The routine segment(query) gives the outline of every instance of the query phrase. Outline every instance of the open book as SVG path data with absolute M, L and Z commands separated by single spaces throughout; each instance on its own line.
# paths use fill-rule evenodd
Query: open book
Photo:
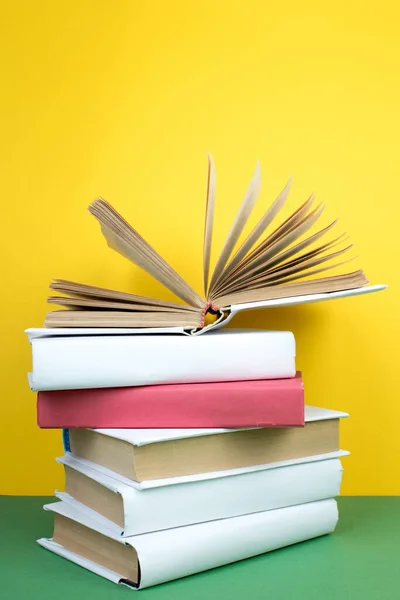
M 194 333 L 204 328 L 206 313 L 216 315 L 214 323 L 206 328 L 221 326 L 240 310 L 280 304 L 290 304 L 374 291 L 386 286 L 367 286 L 368 282 L 362 270 L 357 270 L 343 274 L 319 277 L 323 272 L 348 262 L 344 256 L 351 247 L 342 234 L 326 241 L 326 237 L 334 228 L 336 221 L 310 235 L 306 235 L 322 214 L 325 206 L 314 206 L 315 196 L 311 196 L 282 223 L 267 235 L 265 233 L 285 203 L 290 189 L 290 180 L 242 244 L 235 249 L 260 191 L 261 175 L 258 164 L 212 272 L 210 266 L 216 183 L 214 163 L 209 155 L 204 237 L 203 263 L 204 296 L 199 295 L 129 224 L 109 203 L 102 199 L 95 200 L 88 209 L 98 221 L 108 246 L 145 270 L 185 303 L 178 303 L 57 279 L 50 285 L 51 289 L 64 295 L 49 297 L 48 302 L 68 309 L 49 312 L 46 317 L 45 327 L 122 328 L 164 328 L 179 327 Z

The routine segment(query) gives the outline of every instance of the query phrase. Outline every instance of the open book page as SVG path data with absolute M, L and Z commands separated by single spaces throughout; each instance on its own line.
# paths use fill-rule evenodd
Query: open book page
M 328 250 L 343 242 L 342 235 L 316 248 L 303 252 L 308 247 L 330 231 L 336 223 L 335 221 L 318 232 L 299 242 L 318 220 L 324 210 L 324 206 L 319 205 L 310 212 L 315 197 L 313 193 L 307 201 L 295 211 L 254 249 L 250 250 L 250 245 L 254 238 L 250 236 L 250 242 L 242 246 L 226 267 L 222 267 L 215 278 L 215 270 L 207 298 L 215 306 L 221 306 L 220 298 L 224 298 L 223 305 L 231 304 L 225 299 L 240 294 L 241 302 L 251 302 L 255 292 L 258 300 L 275 298 L 289 291 L 287 285 L 294 285 L 297 280 L 307 279 L 300 288 L 310 285 L 310 276 L 318 275 L 325 271 L 343 265 L 344 261 L 332 265 L 334 259 L 346 253 L 353 246 L 349 245 L 329 254 Z M 245 198 L 235 220 L 241 222 L 241 232 L 245 222 L 239 218 L 244 204 L 246 202 L 246 220 L 255 201 L 250 202 Z M 327 284 L 327 278 L 318 278 L 317 289 L 322 292 L 329 291 L 318 286 Z M 341 283 L 347 283 L 334 276 L 329 285 L 334 281 L 335 291 Z M 281 292 L 274 290 L 270 292 L 269 288 L 281 287 Z M 254 232 L 265 219 L 265 214 L 253 232 Z M 242 252 L 243 246 L 250 251 L 246 254 Z M 285 192 L 281 195 L 285 200 Z M 280 210 L 278 205 L 276 213 Z
M 339 267 L 349 262 L 355 258 L 352 258 L 345 261 L 316 269 L 308 269 L 304 271 L 298 272 L 293 275 L 289 275 L 285 277 L 282 276 L 269 279 L 261 277 L 255 281 L 250 282 L 246 289 L 249 290 L 264 288 L 264 289 L 270 286 L 281 286 L 285 284 L 295 282 L 323 272 L 329 270 Z
M 97 287 L 70 281 L 57 279 L 52 282 L 49 287 L 53 290 L 66 295 L 72 300 L 86 301 L 88 306 L 95 306 L 89 303 L 101 302 L 124 303 L 129 310 L 140 310 L 139 307 L 145 307 L 149 310 L 176 310 L 193 311 L 198 312 L 198 309 L 187 305 L 149 297 L 141 296 L 129 293 Z M 65 298 L 61 296 L 54 297 L 53 303 L 57 303 L 63 305 Z M 55 302 L 56 299 L 61 302 Z M 84 306 L 81 302 L 79 305 Z
M 67 296 L 52 296 L 47 300 L 51 304 L 67 307 L 68 311 L 54 311 L 47 314 L 45 323 L 45 327 L 168 327 L 183 326 L 195 328 L 203 326 L 204 320 L 204 310 L 190 306 L 107 289 L 63 280 L 56 280 L 51 284 L 50 288 Z
M 287 198 L 291 185 L 291 177 L 285 187 L 246 239 L 224 269 L 221 275 L 215 282 L 215 288 L 217 288 L 220 282 L 230 277 L 228 276 L 232 273 L 245 257 L 273 220 L 283 206 Z
M 333 292 L 343 290 L 349 290 L 365 286 L 369 283 L 362 270 L 359 270 L 354 272 L 343 275 L 338 275 L 300 282 L 280 285 L 268 285 L 259 289 L 238 291 L 224 296 L 220 296 L 213 299 L 214 303 L 219 307 L 225 307 L 237 304 L 256 302 L 265 300 L 294 297 L 303 295 Z
M 317 207 L 309 214 L 304 217 L 304 211 L 298 211 L 296 215 L 292 215 L 290 219 L 292 226 L 288 229 L 281 229 L 280 236 L 276 232 L 262 243 L 263 251 L 257 249 L 246 258 L 236 269 L 224 283 L 219 286 L 218 291 L 223 291 L 227 283 L 230 285 L 244 276 L 255 272 L 256 269 L 267 270 L 270 262 L 274 257 L 294 242 L 310 229 L 318 219 L 322 213 L 324 207 Z M 304 205 L 304 208 L 311 206 L 310 201 Z M 212 291 L 213 295 L 217 290 Z
M 218 293 L 216 295 L 224 294 L 256 287 L 260 287 L 260 284 L 275 284 L 284 283 L 287 277 L 298 278 L 306 276 L 311 273 L 310 269 L 329 261 L 347 252 L 352 246 L 350 245 L 335 252 L 321 256 L 330 245 L 326 245 L 312 252 L 307 253 L 294 260 L 284 263 L 280 266 L 273 269 L 257 269 L 237 279 Z M 321 270 L 332 269 L 336 266 L 331 264 Z
M 128 223 L 105 200 L 99 199 L 90 204 L 89 210 L 99 222 L 103 233 L 109 246 L 142 268 L 189 305 L 197 307 L 203 307 L 205 302 L 193 289 Z
M 211 154 L 208 158 L 209 163 L 206 204 L 204 236 L 203 261 L 203 274 L 204 294 L 207 295 L 210 264 L 213 225 L 214 217 L 215 198 L 216 188 L 216 180 L 214 163 Z
M 83 298 L 74 298 L 56 296 L 47 298 L 48 303 L 75 309 L 89 309 L 91 308 L 109 310 L 124 310 L 134 312 L 149 311 L 150 308 L 153 312 L 177 312 L 177 309 L 165 306 L 150 306 L 146 304 L 131 304 L 117 301 Z M 199 309 L 184 306 L 181 310 L 181 312 L 198 313 Z
M 194 312 L 141 312 L 102 310 L 61 310 L 47 313 L 45 323 L 45 327 L 91 327 L 95 328 L 110 327 L 178 327 L 198 328 L 203 326 L 204 322 L 202 311 Z
M 277 228 L 269 235 L 255 248 L 250 252 L 236 265 L 234 269 L 230 269 L 229 266 L 225 269 L 216 285 L 214 286 L 213 291 L 216 291 L 216 289 L 222 287 L 225 281 L 230 280 L 240 271 L 246 268 L 249 264 L 258 259 L 276 242 L 282 239 L 300 223 L 307 214 L 315 199 L 315 195 L 314 194 L 309 197 L 309 199 L 295 211 Z
M 291 260 L 284 261 L 284 259 L 293 255 L 298 254 L 300 248 L 304 248 L 306 241 L 293 247 L 288 251 L 280 253 L 279 255 L 272 260 L 268 262 L 268 268 L 259 267 L 254 269 L 254 272 L 250 272 L 241 276 L 236 277 L 222 285 L 214 293 L 219 294 L 222 289 L 226 290 L 238 285 L 243 281 L 259 276 L 268 276 L 269 274 L 278 272 L 286 268 L 300 264 L 325 252 L 339 243 L 343 240 L 341 235 L 340 237 L 318 247 L 314 250 L 306 252 Z
M 312 194 L 308 199 L 285 220 L 282 224 L 277 227 L 275 231 L 259 244 L 252 252 L 248 254 L 243 263 L 249 262 L 256 258 L 261 254 L 275 242 L 282 239 L 299 224 L 303 221 L 315 201 L 315 194 Z
M 259 194 L 261 183 L 261 173 L 259 163 L 257 163 L 256 169 L 239 209 L 234 220 L 214 269 L 210 284 L 210 290 L 211 290 L 222 273 L 225 266 L 241 234 Z
M 268 268 L 271 269 L 282 263 L 287 264 L 287 260 L 298 254 L 303 250 L 317 241 L 333 228 L 337 221 L 331 222 L 331 224 L 302 241 L 275 255 L 272 259 L 268 261 Z M 318 252 L 323 249 L 327 249 L 332 247 L 341 241 L 344 241 L 345 233 L 336 238 L 320 246 L 315 250 L 309 251 L 307 254 Z M 300 257 L 293 260 L 298 260 L 306 254 L 302 254 Z

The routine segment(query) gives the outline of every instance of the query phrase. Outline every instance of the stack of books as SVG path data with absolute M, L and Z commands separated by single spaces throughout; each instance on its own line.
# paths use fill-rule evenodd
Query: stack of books
M 339 518 L 334 497 L 339 494 L 342 476 L 341 457 L 348 453 L 339 449 L 340 418 L 348 416 L 344 413 L 305 405 L 302 375 L 296 371 L 294 339 L 292 333 L 249 330 L 225 330 L 194 337 L 171 335 L 75 335 L 59 335 L 43 330 L 28 330 L 33 353 L 33 371 L 30 377 L 31 388 L 37 392 L 38 426 L 63 429 L 65 455 L 57 459 L 65 471 L 65 491 L 56 493 L 58 501 L 44 507 L 55 515 L 53 539 L 39 539 L 42 546 L 116 583 L 142 588 L 209 569 L 332 532 Z
M 253 229 L 245 235 L 248 220 L 260 190 L 261 176 L 258 164 L 211 273 L 210 269 L 216 188 L 215 164 L 209 156 L 207 182 L 203 258 L 203 296 L 193 289 L 107 201 L 98 198 L 89 207 L 110 247 L 147 272 L 174 295 L 175 302 L 58 279 L 49 286 L 60 295 L 48 297 L 48 302 L 64 308 L 47 313 L 44 329 L 28 330 L 33 352 L 32 390 L 38 391 L 38 426 L 63 429 L 65 455 L 57 460 L 63 465 L 66 477 L 65 491 L 57 494 L 59 501 L 44 507 L 54 513 L 54 538 L 38 540 L 42 546 L 104 577 L 135 588 L 144 588 L 333 532 L 338 518 L 335 496 L 339 495 L 342 472 L 339 444 L 340 419 L 346 414 L 305 405 L 301 373 L 296 373 L 294 337 L 290 332 L 220 330 L 238 313 L 243 310 L 318 301 L 384 290 L 384 285 L 370 286 L 362 269 L 325 276 L 327 270 L 341 266 L 351 247 L 343 234 L 327 240 L 337 221 L 309 233 L 324 211 L 312 195 L 275 228 L 268 230 L 288 199 L 290 180 Z

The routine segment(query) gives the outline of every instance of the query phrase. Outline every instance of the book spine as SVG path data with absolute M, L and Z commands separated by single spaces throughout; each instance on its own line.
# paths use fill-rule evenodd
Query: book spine
M 37 404 L 37 423 L 42 428 L 162 428 L 227 428 L 260 427 L 292 427 L 304 425 L 304 390 L 301 376 L 299 372 L 296 377 L 290 379 L 241 382 L 168 385 L 86 390 L 46 391 L 38 393 Z
M 66 453 L 71 451 L 70 439 L 69 432 L 67 428 L 63 429 L 62 430 L 62 440 L 64 452 L 66 452 Z
M 222 315 L 219 310 L 219 308 L 210 301 L 206 303 L 201 312 L 201 319 L 200 328 L 203 328 L 205 325 L 205 318 L 207 314 L 208 313 L 216 315 L 218 315 L 220 318 Z

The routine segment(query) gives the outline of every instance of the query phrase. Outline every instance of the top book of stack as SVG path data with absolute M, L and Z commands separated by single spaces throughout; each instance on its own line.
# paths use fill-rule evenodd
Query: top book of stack
M 225 325 L 237 312 L 248 309 L 310 302 L 377 291 L 387 287 L 383 285 L 368 286 L 368 280 L 361 269 L 343 274 L 318 277 L 322 272 L 345 264 L 342 258 L 351 248 L 344 234 L 326 240 L 326 235 L 333 230 L 336 220 L 309 236 L 305 236 L 321 216 L 325 206 L 314 206 L 314 193 L 281 224 L 265 237 L 264 233 L 285 204 L 290 189 L 291 179 L 242 244 L 235 249 L 260 191 L 261 177 L 258 164 L 211 274 L 210 265 L 216 184 L 213 160 L 209 156 L 204 237 L 203 266 L 204 297 L 200 296 L 128 223 L 109 203 L 102 199 L 95 200 L 88 209 L 98 221 L 109 246 L 149 273 L 185 303 L 178 303 L 126 293 L 59 279 L 53 280 L 50 288 L 64 296 L 51 296 L 47 302 L 69 309 L 50 311 L 44 323 L 47 328 L 103 328 L 119 328 L 119 333 L 123 333 L 125 328 L 148 328 L 170 332 L 196 334 Z M 205 317 L 209 313 L 215 316 L 214 322 L 206 326 Z

